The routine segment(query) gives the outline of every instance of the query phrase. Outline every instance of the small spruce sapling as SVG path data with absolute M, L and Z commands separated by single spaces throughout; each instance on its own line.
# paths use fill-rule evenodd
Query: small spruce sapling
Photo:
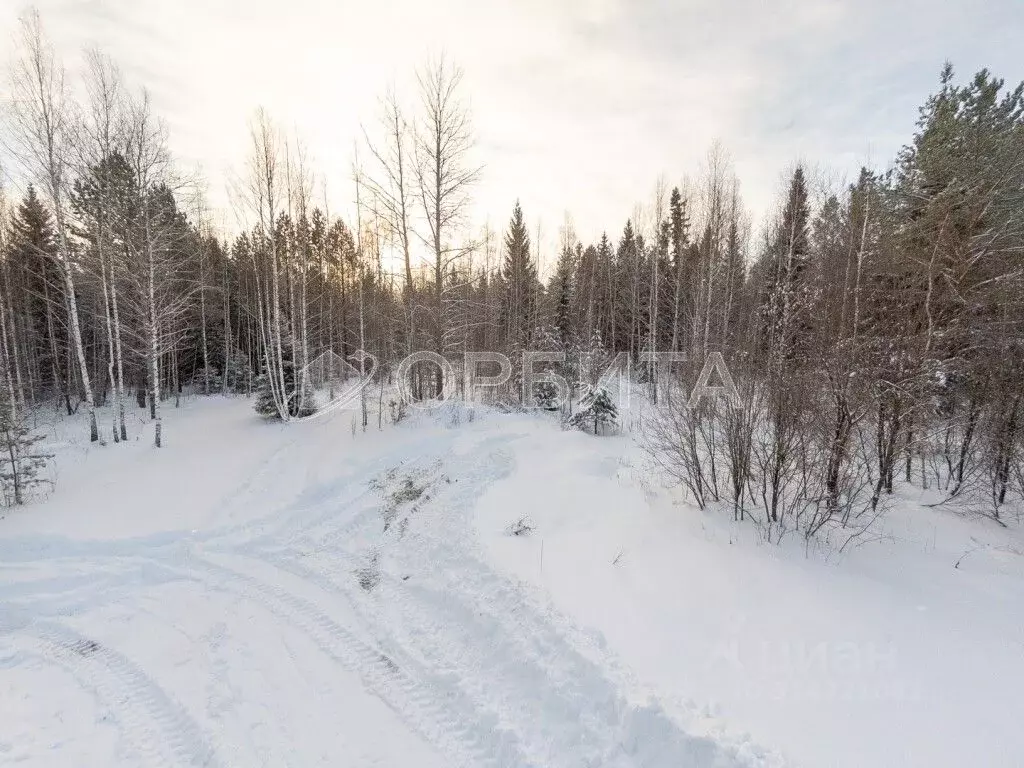
M 229 393 L 238 394 L 246 394 L 251 384 L 252 375 L 246 356 L 240 351 L 236 351 L 228 361 L 225 371 L 224 389 Z
M 568 424 L 573 427 L 585 431 L 589 431 L 596 435 L 606 432 L 608 428 L 614 428 L 618 423 L 618 410 L 607 389 L 603 387 L 594 387 L 581 403 L 580 410 L 568 420 Z
M 36 488 L 50 482 L 44 475 L 47 464 L 53 456 L 38 450 L 36 446 L 44 437 L 33 434 L 25 419 L 13 409 L 9 403 L 3 401 L 0 405 L 0 480 L 6 505 L 20 505 L 24 503 L 28 494 Z
M 221 377 L 218 369 L 213 366 L 205 366 L 207 367 L 197 369 L 193 374 L 191 380 L 191 385 L 193 393 L 203 395 L 208 395 L 222 391 Z
M 559 409 L 559 393 L 558 388 L 555 382 L 543 379 L 534 383 L 534 398 L 537 406 L 545 410 L 554 411 Z
M 309 383 L 305 382 L 306 394 L 302 398 L 297 390 L 293 363 L 286 359 L 283 364 L 284 378 L 289 415 L 294 418 L 309 416 L 316 412 L 316 407 L 313 393 Z M 269 379 L 264 372 L 257 377 L 255 386 L 257 393 L 254 409 L 260 415 L 269 419 L 280 418 Z

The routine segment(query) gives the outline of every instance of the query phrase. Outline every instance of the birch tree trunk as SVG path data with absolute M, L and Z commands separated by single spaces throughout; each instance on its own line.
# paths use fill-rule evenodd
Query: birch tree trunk
M 148 343 L 148 352 L 150 411 L 150 417 L 154 424 L 154 444 L 158 449 L 162 444 L 162 422 L 160 396 L 161 386 L 159 365 L 160 343 L 156 301 L 156 276 L 155 251 L 152 240 L 149 212 L 144 214 L 146 244 L 147 286 L 147 309 L 146 328 Z M 148 202 L 144 198 L 143 209 L 148 208 Z
M 84 348 L 65 211 L 67 147 L 69 114 L 63 67 L 56 62 L 52 49 L 44 38 L 38 11 L 31 11 L 21 20 L 21 43 L 24 51 L 14 70 L 14 120 L 19 137 L 32 161 L 33 170 L 41 179 L 50 199 L 58 245 L 56 260 L 66 293 L 70 338 L 78 368 L 83 396 L 88 408 L 91 442 L 99 440 L 95 400 Z
M 458 100 L 458 89 L 462 79 L 462 71 L 441 58 L 420 72 L 418 78 L 424 118 L 415 142 L 418 190 L 429 232 L 424 239 L 433 256 L 433 298 L 436 323 L 434 337 L 435 352 L 444 354 L 443 281 L 447 265 L 454 257 L 446 242 L 468 206 L 468 192 L 479 176 L 479 169 L 468 165 L 468 156 L 473 143 L 468 112 Z M 441 397 L 443 374 L 437 370 L 435 396 Z

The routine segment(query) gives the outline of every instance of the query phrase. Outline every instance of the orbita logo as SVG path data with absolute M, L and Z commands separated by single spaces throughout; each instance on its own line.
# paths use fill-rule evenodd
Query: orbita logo
M 297 384 L 305 389 L 304 400 L 312 404 L 315 410 L 311 415 L 304 416 L 302 420 L 310 420 L 339 410 L 343 410 L 359 402 L 361 393 L 375 378 L 379 365 L 376 356 L 359 349 L 347 359 L 329 349 L 303 368 Z
M 525 350 L 515 361 L 503 353 L 488 351 L 465 351 L 460 362 L 433 351 L 422 350 L 409 354 L 398 365 L 392 381 L 402 404 L 419 408 L 433 408 L 450 399 L 482 403 L 499 390 L 519 389 L 524 406 L 553 410 L 599 391 L 606 392 L 621 407 L 628 407 L 634 370 L 631 356 L 624 351 L 588 373 L 586 380 L 570 382 L 567 373 L 580 367 L 560 351 Z M 346 358 L 332 351 L 325 352 L 304 368 L 296 386 L 305 388 L 303 400 L 314 405 L 316 412 L 303 418 L 310 419 L 357 405 L 363 392 L 381 373 L 378 358 L 363 350 L 358 350 Z M 685 405 L 691 409 L 707 398 L 723 398 L 732 408 L 740 405 L 739 394 L 721 352 L 709 352 Z M 673 364 L 688 361 L 684 353 L 646 352 L 640 355 L 639 365 L 648 378 L 668 379 L 673 376 Z

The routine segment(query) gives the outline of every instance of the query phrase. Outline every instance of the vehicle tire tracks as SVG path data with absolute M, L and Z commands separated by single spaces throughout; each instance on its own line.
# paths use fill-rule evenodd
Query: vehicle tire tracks
M 63 667 L 116 713 L 118 727 L 122 735 L 132 746 L 147 768 L 180 768 L 185 765 L 200 768 L 219 768 L 221 764 L 208 738 L 180 704 L 175 701 L 141 669 L 120 653 L 59 623 L 35 621 L 14 632 L 10 639 L 14 648 Z
M 410 673 L 406 659 L 396 660 L 339 623 L 312 601 L 282 586 L 220 562 L 226 556 L 212 554 L 193 563 L 194 568 L 205 571 L 202 581 L 212 589 L 227 591 L 252 600 L 291 627 L 298 628 L 328 657 L 361 679 L 366 689 L 392 709 L 406 724 L 449 757 L 455 764 L 469 766 L 527 766 L 510 734 L 497 729 L 497 717 L 474 711 L 459 693 L 456 680 L 432 677 L 419 670 Z M 259 567 L 276 568 L 262 560 Z M 246 557 L 250 568 L 258 562 Z M 245 556 L 233 555 L 234 560 Z

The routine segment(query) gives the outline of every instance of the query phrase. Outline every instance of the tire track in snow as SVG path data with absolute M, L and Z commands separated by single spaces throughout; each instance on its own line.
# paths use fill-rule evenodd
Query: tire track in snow
M 428 641 L 434 653 L 422 654 L 397 641 L 400 633 L 380 620 L 380 613 L 366 604 L 367 590 L 357 586 L 356 573 L 362 563 L 358 556 L 343 550 L 340 545 L 355 538 L 354 533 L 380 532 L 382 507 L 378 505 L 345 522 L 321 540 L 323 557 L 317 559 L 318 570 L 303 564 L 307 559 L 292 552 L 274 551 L 263 554 L 277 567 L 326 593 L 344 595 L 367 627 L 372 629 L 378 642 L 395 658 L 403 658 L 424 669 L 423 674 L 430 678 L 435 686 L 455 686 L 461 696 L 469 699 L 471 710 L 492 712 L 495 725 L 507 730 L 519 723 L 509 722 L 507 716 L 507 699 L 495 694 L 508 681 L 495 675 L 495 667 L 482 664 L 474 649 L 445 636 L 421 604 L 410 598 L 410 591 L 402 589 L 400 580 L 384 573 L 380 577 L 394 588 L 382 601 L 393 607 L 398 607 L 402 621 L 409 624 L 402 630 Z M 536 656 L 518 654 L 506 654 L 506 661 L 520 673 L 536 662 Z M 501 464 L 490 455 L 479 478 L 493 481 L 502 475 Z M 468 612 L 455 618 L 461 627 L 479 623 L 478 616 Z M 486 678 L 478 674 L 465 674 L 468 667 L 485 668 L 490 674 Z M 499 633 L 494 633 L 492 650 L 504 650 Z M 542 765 L 549 765 L 548 755 L 536 755 Z M 501 765 L 522 765 L 522 758 Z M 382 588 L 379 584 L 370 591 L 375 595 Z M 440 475 L 439 467 L 434 466 L 434 475 Z M 459 483 L 464 489 L 473 483 Z M 437 563 L 440 570 L 447 564 Z
M 147 768 L 180 768 L 187 765 L 196 768 L 218 768 L 221 764 L 212 746 L 199 727 L 181 706 L 139 668 L 121 654 L 60 624 L 49 622 L 33 622 L 16 631 L 12 639 L 15 647 L 66 669 L 116 713 L 116 724 L 121 734 L 134 748 Z
M 205 558 L 191 564 L 209 574 L 203 581 L 212 589 L 229 591 L 253 600 L 288 626 L 301 630 L 324 654 L 361 679 L 366 689 L 392 709 L 406 724 L 460 766 L 528 766 L 514 741 L 495 727 L 495 723 L 472 710 L 451 684 L 430 686 L 399 664 L 390 656 L 344 627 L 309 600 L 279 585 Z M 261 567 L 274 567 L 264 562 Z
M 317 502 L 309 502 L 290 508 L 288 516 L 278 516 L 273 528 L 236 542 L 234 546 L 224 546 L 220 536 L 207 539 L 212 547 L 225 551 L 238 551 L 255 553 L 270 549 L 288 548 L 303 537 L 310 539 L 321 531 L 325 537 L 314 542 L 319 546 L 334 542 L 346 532 L 356 530 L 368 516 L 381 510 L 378 498 L 380 476 L 395 471 L 399 468 L 416 470 L 437 460 L 437 446 L 425 442 L 417 444 L 396 462 L 394 455 L 379 460 L 357 476 L 353 472 L 316 489 Z M 352 509 L 358 505 L 364 505 L 356 510 Z
M 297 533 L 339 519 L 352 517 L 351 508 L 375 492 L 364 471 L 352 472 L 317 489 L 315 496 L 329 501 L 286 508 L 291 514 L 272 513 L 255 520 L 231 524 L 197 536 L 187 536 L 175 542 L 171 533 L 125 542 L 80 543 L 71 558 L 61 558 L 59 572 L 31 582 L 15 582 L 7 597 L 13 600 L 0 604 L 0 633 L 9 624 L 20 628 L 35 622 L 37 652 L 68 668 L 74 662 L 78 679 L 87 674 L 90 687 L 115 703 L 126 678 L 136 681 L 131 693 L 119 698 L 140 699 L 146 690 L 145 702 L 151 711 L 158 711 L 161 700 L 170 701 L 152 682 L 142 684 L 143 676 L 132 671 L 126 660 L 88 640 L 70 639 L 71 630 L 63 629 L 61 638 L 54 636 L 55 627 L 40 622 L 104 605 L 137 592 L 141 583 L 148 587 L 173 582 L 196 580 L 193 566 L 203 568 L 195 550 L 209 540 L 229 550 L 233 534 L 251 546 L 288 537 L 289 527 Z M 145 765 L 214 765 L 208 760 L 197 761 L 178 754 L 173 760 L 154 753 L 152 744 L 165 743 L 180 751 L 182 741 L 176 737 L 161 738 L 154 734 L 139 743 L 151 745 L 145 753 Z M 267 457 L 255 474 L 262 478 L 289 455 L 288 446 Z M 109 664 L 107 669 L 62 651 L 69 644 L 73 655 L 76 649 L 87 649 L 89 654 L 101 654 Z M 111 563 L 102 577 L 87 575 L 98 554 Z M 187 730 L 198 730 L 186 723 L 187 716 L 165 715 L 162 726 L 171 734 L 175 718 Z M 373 463 L 382 471 L 394 463 L 394 454 Z M 331 493 L 340 487 L 351 496 L 339 502 Z M 137 719 L 127 719 L 125 727 L 133 732 L 142 727 Z M 413 459 L 423 455 L 416 440 L 408 452 Z M 380 654 L 369 658 L 388 667 L 394 663 Z M 354 474 L 360 478 L 358 485 L 348 481 Z M 257 537 L 251 535 L 253 526 L 260 531 Z M 253 480 L 247 486 L 254 489 L 258 483 Z M 468 764 L 478 764 L 475 754 Z M 265 520 L 273 523 L 260 530 Z M 40 634 L 44 625 L 48 627 L 47 634 Z M 449 731 L 458 732 L 449 722 Z
M 53 575 L 31 581 L 17 581 L 0 587 L 0 615 L 16 612 L 30 613 L 33 620 L 57 619 L 81 613 L 85 609 L 94 609 L 104 607 L 137 592 L 140 584 L 153 588 L 185 579 L 178 570 L 154 556 L 119 558 L 116 570 L 110 569 L 92 573 L 87 572 L 88 561 L 83 561 L 82 568 L 74 572 L 60 571 Z
M 543 614 L 507 579 L 497 574 L 475 555 L 476 542 L 470 537 L 472 505 L 487 486 L 510 473 L 514 465 L 505 454 L 475 455 L 470 466 L 456 467 L 458 482 L 430 502 L 443 510 L 410 534 L 412 541 L 390 542 L 398 554 L 413 555 L 402 563 L 408 573 L 427 576 L 422 583 L 383 572 L 373 590 L 357 589 L 352 571 L 360 565 L 359 555 L 343 547 L 379 530 L 379 520 L 365 514 L 352 518 L 323 540 L 338 547 L 324 547 L 323 557 L 297 559 L 295 553 L 277 552 L 270 555 L 277 566 L 327 592 L 345 593 L 362 620 L 394 655 L 413 656 L 436 676 L 454 680 L 477 709 L 499 712 L 501 726 L 514 732 L 527 758 L 541 765 L 660 766 L 753 766 L 766 764 L 767 757 L 748 742 L 723 743 L 716 739 L 687 733 L 655 703 L 635 707 L 624 699 L 617 684 L 565 634 L 553 613 Z M 396 620 L 389 622 L 384 612 L 395 608 Z
M 305 523 L 284 542 L 265 536 L 255 537 L 234 549 L 260 558 L 268 553 L 279 554 L 283 552 L 300 557 L 306 553 L 298 547 L 311 551 L 339 551 L 350 543 L 356 533 L 372 530 L 373 535 L 379 536 L 383 531 L 371 529 L 384 523 L 383 514 L 390 500 L 382 498 L 348 515 L 339 514 L 329 505 L 321 505 L 320 511 L 307 520 L 293 520 Z M 425 483 L 423 491 L 433 490 L 442 475 L 443 460 L 451 455 L 451 446 L 446 443 L 439 446 L 436 441 L 424 444 L 430 451 L 412 451 L 398 463 L 380 464 L 376 467 L 370 481 L 364 481 L 364 491 L 347 504 L 350 508 L 357 501 L 374 498 L 399 488 L 391 483 L 382 483 L 379 478 L 382 474 L 389 480 L 417 477 L 420 481 L 432 475 L 432 481 Z M 499 435 L 485 438 L 473 447 L 474 455 L 483 454 L 488 457 L 500 454 L 500 448 L 517 435 Z M 410 505 L 409 513 L 415 512 L 426 500 L 422 497 Z M 490 481 L 499 480 L 500 476 L 493 476 Z
M 368 480 L 392 468 L 395 460 L 393 455 L 377 459 L 370 468 L 358 473 L 353 471 L 320 486 L 312 494 L 316 501 L 297 502 L 259 517 L 224 525 L 201 533 L 169 532 L 134 539 L 92 542 L 74 541 L 70 547 L 71 554 L 13 559 L 20 570 L 29 571 L 35 566 L 45 565 L 41 577 L 0 582 L 0 615 L 11 609 L 29 608 L 35 617 L 43 619 L 57 618 L 108 604 L 137 591 L 140 583 L 149 587 L 171 582 L 170 570 L 176 570 L 180 579 L 198 548 L 228 552 L 251 551 L 270 544 L 293 541 L 316 530 L 320 526 L 354 518 L 367 512 L 363 509 L 353 514 L 352 508 L 375 497 L 376 490 Z M 253 475 L 261 477 L 269 475 L 297 444 L 297 438 L 275 451 L 261 463 Z M 409 465 L 417 464 L 429 442 L 422 438 L 414 442 L 405 454 Z M 255 486 L 255 477 L 242 485 L 243 498 L 238 498 L 232 507 L 253 503 L 244 490 Z M 96 571 L 98 557 L 108 568 L 100 573 Z M 2 557 L 7 560 L 9 552 L 3 551 Z
M 471 566 L 448 571 L 449 564 L 438 564 L 447 577 L 440 585 L 424 585 L 396 579 L 383 580 L 376 591 L 380 604 L 396 607 L 400 623 L 390 630 L 405 646 L 413 644 L 433 663 L 464 682 L 475 699 L 505 712 L 529 756 L 544 766 L 578 765 L 581 760 L 596 765 L 756 765 L 760 762 L 747 745 L 730 745 L 684 732 L 656 704 L 632 705 L 601 667 L 581 654 L 550 619 L 537 615 L 519 599 L 503 597 L 504 589 L 489 582 L 490 575 Z M 663 751 L 662 762 L 652 761 L 652 755 Z
M 324 523 L 343 517 L 347 508 L 373 493 L 373 489 L 366 484 L 369 480 L 394 467 L 397 461 L 401 465 L 418 463 L 438 452 L 438 435 L 431 433 L 422 434 L 407 431 L 398 453 L 391 451 L 370 458 L 369 462 L 361 463 L 326 482 L 304 487 L 293 502 L 259 517 L 221 526 L 204 532 L 192 540 L 210 546 L 225 550 L 238 548 L 247 549 L 280 541 L 282 536 L 294 537 Z M 304 445 L 296 438 L 266 461 L 258 471 L 261 477 L 270 476 L 281 462 L 289 459 L 289 450 Z M 252 498 L 243 498 L 236 491 L 229 505 L 235 509 L 252 503 Z M 241 490 L 243 494 L 254 489 L 255 482 L 246 482 Z M 254 529 L 259 529 L 259 534 L 253 535 Z M 256 503 L 266 503 L 258 498 Z
M 370 469 L 361 464 L 328 482 L 313 486 L 315 490 L 312 500 L 304 489 L 289 503 L 277 504 L 266 514 L 218 524 L 201 531 L 169 530 L 127 538 L 91 540 L 52 535 L 28 535 L 0 540 L 0 568 L 6 569 L 14 566 L 23 571 L 42 565 L 51 570 L 57 562 L 70 569 L 97 562 L 116 563 L 124 560 L 144 558 L 156 561 L 173 560 L 176 551 L 193 544 L 216 546 L 226 549 L 256 541 L 267 543 L 290 531 L 301 531 L 310 525 L 321 523 L 339 510 L 324 502 L 336 501 L 340 491 L 344 505 L 356 501 L 358 497 L 347 497 L 344 492 L 366 476 Z M 261 483 L 278 476 L 279 465 L 289 460 L 301 462 L 303 457 L 292 454 L 309 448 L 299 433 L 266 455 L 240 485 L 234 488 L 217 503 L 221 516 L 253 506 L 266 506 L 267 500 L 261 497 Z M 411 433 L 402 447 L 401 455 L 411 460 L 430 452 L 437 435 Z M 395 463 L 395 453 L 373 456 L 371 466 L 382 471 Z M 32 583 L 32 579 L 23 579 L 22 584 Z M 261 532 L 253 537 L 254 529 Z
M 451 577 L 437 594 L 425 592 L 415 585 L 386 574 L 370 594 L 356 589 L 353 571 L 359 566 L 359 556 L 327 546 L 315 569 L 281 553 L 272 556 L 276 565 L 327 592 L 346 594 L 365 624 L 374 628 L 381 643 L 390 643 L 393 656 L 416 654 L 436 678 L 454 680 L 476 708 L 498 712 L 502 727 L 514 730 L 533 760 L 542 765 L 558 765 L 560 759 L 579 765 L 582 746 L 594 749 L 604 740 L 596 735 L 599 730 L 612 730 L 612 718 L 594 715 L 615 704 L 615 689 L 567 646 L 548 621 L 532 621 L 532 637 L 498 617 L 506 612 L 524 613 L 503 580 L 492 574 L 489 590 L 479 589 L 480 579 L 474 579 L 476 600 L 466 601 L 467 560 L 451 556 L 458 547 L 453 545 L 450 551 L 432 553 L 438 558 L 420 564 Z M 438 504 L 457 509 L 480 494 L 485 486 L 506 475 L 512 466 L 506 458 L 493 453 L 458 480 L 456 497 L 439 499 Z M 365 515 L 348 521 L 326 539 L 325 544 L 355 540 L 359 528 L 379 530 L 380 520 Z M 391 626 L 381 620 L 381 606 L 371 604 L 374 593 L 382 605 L 398 609 L 399 623 Z M 607 754 L 619 749 L 615 743 L 594 757 L 598 764 L 608 764 Z M 601 684 L 588 691 L 583 686 L 596 680 Z M 595 721 L 581 730 L 580 721 Z M 596 698 L 601 704 L 586 705 Z
M 543 632 L 551 632 L 550 623 L 534 622 L 539 630 L 529 642 L 510 643 L 512 639 L 522 640 L 521 633 L 510 632 L 503 622 L 495 621 L 488 604 L 522 613 L 509 599 L 512 591 L 496 589 L 478 592 L 484 598 L 497 595 L 503 599 L 478 601 L 471 606 L 459 602 L 466 583 L 458 583 L 465 572 L 465 562 L 453 560 L 448 553 L 431 564 L 436 572 L 445 573 L 452 567 L 459 573 L 430 607 L 412 596 L 419 589 L 387 574 L 381 574 L 382 582 L 372 593 L 389 590 L 380 602 L 399 607 L 402 627 L 383 626 L 373 606 L 366 603 L 366 590 L 356 590 L 353 572 L 360 566 L 359 556 L 327 545 L 316 570 L 281 552 L 267 553 L 277 566 L 325 591 L 345 594 L 366 625 L 374 627 L 381 643 L 391 642 L 393 654 L 408 654 L 410 649 L 394 644 L 400 634 L 420 638 L 417 648 L 427 645 L 430 653 L 420 654 L 421 664 L 440 665 L 441 677 L 455 679 L 477 708 L 499 711 L 519 710 L 521 717 L 546 693 L 552 680 L 571 681 L 581 677 L 578 665 L 562 663 L 562 668 L 548 659 L 565 659 L 564 649 L 560 648 L 548 658 L 537 650 Z M 470 473 L 458 479 L 455 508 L 479 495 L 487 485 L 506 475 L 512 466 L 504 456 L 492 453 Z M 341 545 L 357 538 L 354 534 L 380 531 L 380 518 L 365 513 L 349 519 L 319 543 Z M 480 628 L 485 618 L 489 623 L 482 636 L 489 639 L 483 647 L 458 634 L 458 628 Z M 577 719 L 581 712 L 569 705 L 569 713 L 558 716 L 562 722 Z M 487 676 L 464 673 L 472 668 L 488 670 Z M 494 576 L 491 586 L 504 587 L 504 581 Z M 530 678 L 536 685 L 524 690 L 523 679 Z M 536 756 L 548 765 L 552 756 L 545 754 Z M 568 698 L 583 699 L 571 691 Z M 380 507 L 366 512 L 382 511 Z M 450 506 L 451 499 L 442 500 Z
M 450 439 L 414 440 L 399 467 L 419 469 L 442 454 L 456 482 L 422 503 L 430 524 L 424 529 L 414 516 L 408 539 L 396 543 L 399 531 L 382 532 L 384 502 L 364 503 L 382 490 L 368 483 L 370 468 L 356 469 L 302 494 L 293 503 L 264 516 L 221 527 L 176 543 L 157 538 L 133 556 L 211 588 L 249 597 L 287 625 L 299 628 L 325 655 L 362 678 L 366 687 L 429 741 L 462 765 L 543 766 L 722 766 L 759 765 L 711 739 L 689 735 L 657 706 L 633 707 L 622 699 L 619 685 L 609 679 L 602 662 L 583 655 L 554 615 L 535 608 L 514 584 L 488 567 L 473 537 L 472 507 L 483 491 L 515 468 L 510 457 L 486 451 L 515 437 L 508 434 L 479 438 L 470 454 L 452 457 Z M 408 572 L 429 577 L 407 583 L 385 569 L 372 593 L 358 588 L 352 570 L 363 564 L 352 543 L 377 543 Z M 259 572 L 266 566 L 289 572 L 318 591 L 346 598 L 358 615 L 357 627 L 345 629 L 303 585 L 300 593 Z M 291 453 L 281 449 L 257 471 L 263 478 Z M 382 607 L 396 608 L 401 621 L 397 624 L 382 612 Z M 116 691 L 123 675 L 109 673 L 108 687 Z M 200 765 L 164 757 L 159 765 Z M 397 459 L 393 453 L 372 463 L 371 468 Z M 250 504 L 257 485 L 251 483 L 243 499 Z M 375 643 L 361 639 L 364 629 L 374 635 Z M 235 557 L 261 561 L 239 566 Z M 90 666 L 92 676 L 105 674 Z

